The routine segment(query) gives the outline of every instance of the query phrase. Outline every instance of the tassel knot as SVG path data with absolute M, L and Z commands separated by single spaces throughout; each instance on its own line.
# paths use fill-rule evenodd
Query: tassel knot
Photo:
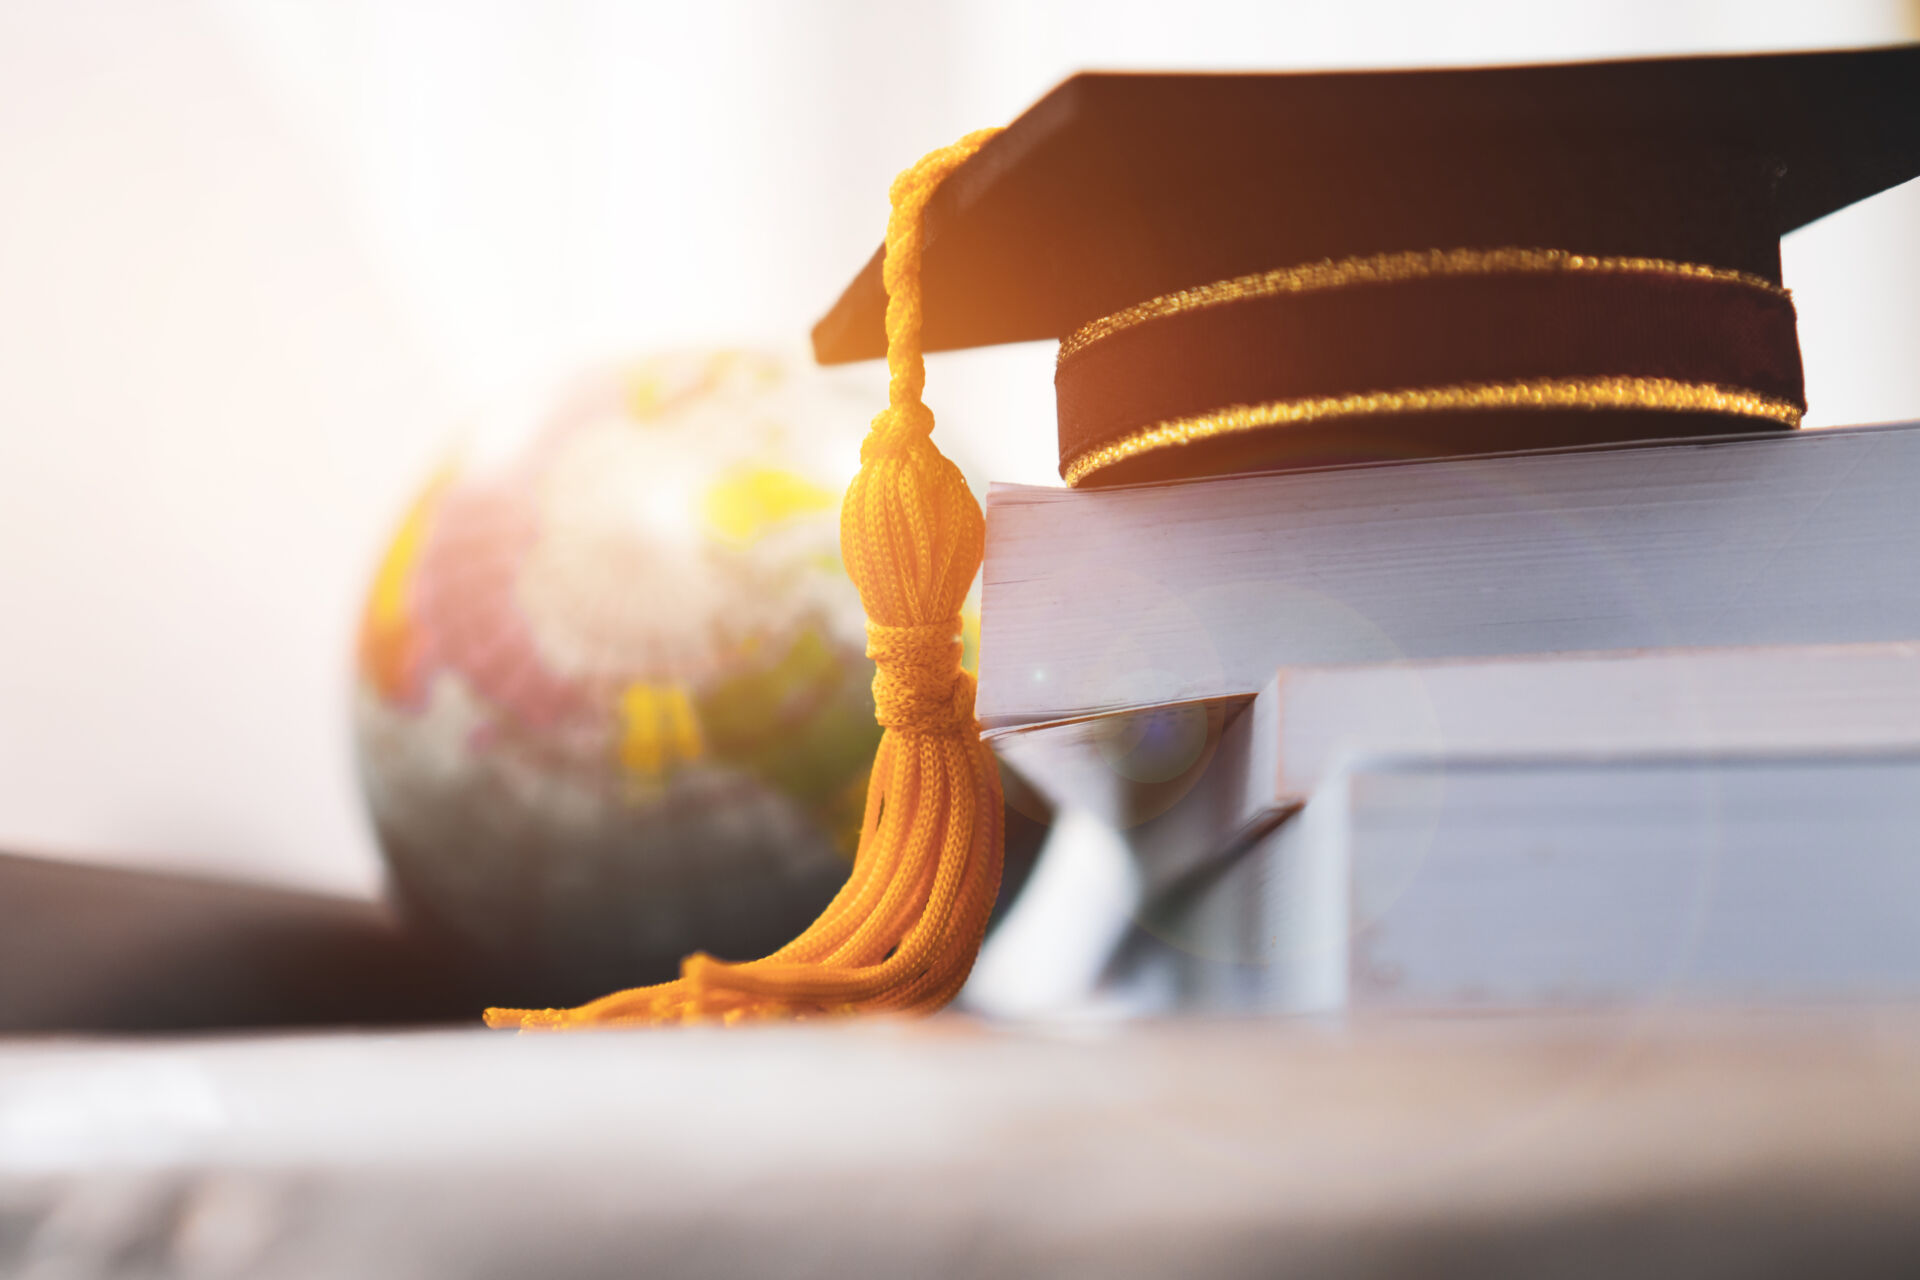
M 906 458 L 917 449 L 929 447 L 935 419 L 930 409 L 919 401 L 888 406 L 876 415 L 861 449 L 861 462 L 865 464 L 887 458 Z
M 867 655 L 877 663 L 873 686 L 876 720 L 882 727 L 920 734 L 946 734 L 973 726 L 974 680 L 960 668 L 959 617 L 940 623 L 909 626 L 889 626 L 869 622 Z

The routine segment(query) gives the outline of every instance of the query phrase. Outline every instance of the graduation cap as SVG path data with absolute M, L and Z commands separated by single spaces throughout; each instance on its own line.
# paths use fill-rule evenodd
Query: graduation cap
M 877 720 L 886 728 L 872 774 L 859 850 L 847 885 L 809 930 L 770 957 L 738 963 L 689 956 L 678 981 L 616 993 L 575 1010 L 488 1010 L 492 1026 L 545 1027 L 939 1009 L 960 989 L 981 941 L 1002 868 L 1002 811 L 997 769 L 973 718 L 973 680 L 959 668 L 960 607 L 982 558 L 983 518 L 961 475 L 932 443 L 921 351 L 1057 336 L 1062 471 L 1071 483 L 1103 483 L 1305 464 L 1796 426 L 1804 408 L 1794 311 L 1779 278 L 1781 233 L 1920 172 L 1920 47 L 1880 51 L 1454 71 L 1238 76 L 1083 75 L 1068 81 L 1012 124 L 932 153 L 895 180 L 886 243 L 813 334 L 822 361 L 887 356 L 892 381 L 842 505 L 842 557 L 867 612 Z
M 1082 74 L 1062 83 L 952 174 L 928 207 L 921 278 L 927 350 L 1062 338 L 1057 380 L 1062 475 L 1072 483 L 1099 484 L 1314 464 L 1795 427 L 1805 406 L 1792 300 L 1780 286 L 1780 235 L 1920 173 L 1920 46 L 1859 51 L 1447 70 L 1239 75 Z M 882 255 L 875 255 L 813 332 L 817 357 L 829 363 L 884 355 Z

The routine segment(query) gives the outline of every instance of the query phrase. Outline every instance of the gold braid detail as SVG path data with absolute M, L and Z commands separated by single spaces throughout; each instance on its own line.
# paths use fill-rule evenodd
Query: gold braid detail
M 1537 379 L 1513 382 L 1416 388 L 1229 406 L 1216 411 L 1152 424 L 1067 460 L 1060 473 L 1069 485 L 1077 485 L 1095 472 L 1140 454 L 1212 438 L 1284 425 L 1295 425 L 1348 416 L 1495 409 L 1650 409 L 1733 414 L 1798 427 L 1803 410 L 1790 401 L 1742 389 L 1656 377 L 1602 377 Z
M 1784 298 L 1791 296 L 1786 289 L 1756 274 L 1700 264 L 1645 257 L 1585 255 L 1555 249 L 1499 248 L 1408 251 L 1337 260 L 1325 260 L 1219 281 L 1159 296 L 1087 323 L 1062 340 L 1058 359 L 1063 362 L 1091 344 L 1144 322 L 1230 303 L 1280 295 L 1316 292 L 1356 285 L 1395 283 L 1431 278 L 1510 274 L 1595 273 L 1654 275 L 1738 284 Z
M 997 892 L 1003 852 L 1003 812 L 997 764 L 980 737 L 973 711 L 974 680 L 960 669 L 960 610 L 985 548 L 983 515 L 959 471 L 929 439 L 934 419 L 923 403 L 920 278 L 923 211 L 940 182 L 998 131 L 988 129 L 928 155 L 894 181 L 885 262 L 890 404 L 875 418 L 862 450 L 862 465 L 846 491 L 841 512 L 842 558 L 866 608 L 878 722 L 886 727 L 873 765 L 856 859 L 848 880 L 821 916 L 796 939 L 765 959 L 730 964 L 699 953 L 685 958 L 679 980 L 615 993 L 573 1010 L 488 1009 L 488 1026 L 533 1029 L 816 1016 L 867 1011 L 930 1012 L 951 1001 L 971 970 Z

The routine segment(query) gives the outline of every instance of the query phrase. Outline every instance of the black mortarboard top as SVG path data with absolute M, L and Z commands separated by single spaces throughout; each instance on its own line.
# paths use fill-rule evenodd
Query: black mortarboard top
M 1239 75 L 1080 74 L 1057 87 L 948 178 L 928 208 L 922 280 L 927 350 L 1061 337 L 1058 375 L 1062 471 L 1072 483 L 1104 484 L 1277 467 L 1794 427 L 1804 406 L 1795 317 L 1779 278 L 1781 234 L 1920 173 L 1920 45 L 1876 50 L 1452 70 Z M 877 254 L 813 331 L 817 356 L 828 364 L 884 355 L 884 296 Z

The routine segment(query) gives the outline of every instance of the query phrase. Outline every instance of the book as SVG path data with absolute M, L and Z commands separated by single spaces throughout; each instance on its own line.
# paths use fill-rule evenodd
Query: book
M 1139 907 L 1136 927 L 1109 972 L 1137 1006 L 1300 1012 L 1387 1010 L 1437 1012 L 1621 1005 L 1909 1002 L 1920 997 L 1920 861 L 1914 857 L 1914 832 L 1920 829 L 1920 753 L 1891 752 L 1856 759 L 1811 755 L 1653 760 L 1357 760 L 1297 815 L 1207 877 Z
M 1920 983 L 1920 643 L 1563 655 L 1285 670 L 1227 723 L 1210 767 L 1181 800 L 1131 833 L 1128 846 L 1140 867 L 1135 929 L 1115 973 L 1147 1003 L 1283 1010 L 1507 1008 L 1674 1000 L 1752 1002 L 1914 999 Z M 1057 728 L 1017 734 L 1027 751 Z
M 989 493 L 978 714 L 989 731 L 1165 704 L 1250 698 L 1283 666 L 1665 647 L 1852 643 L 1920 639 L 1920 522 L 1912 518 L 1920 481 L 1920 423 L 1221 477 L 1099 491 L 997 486 Z

